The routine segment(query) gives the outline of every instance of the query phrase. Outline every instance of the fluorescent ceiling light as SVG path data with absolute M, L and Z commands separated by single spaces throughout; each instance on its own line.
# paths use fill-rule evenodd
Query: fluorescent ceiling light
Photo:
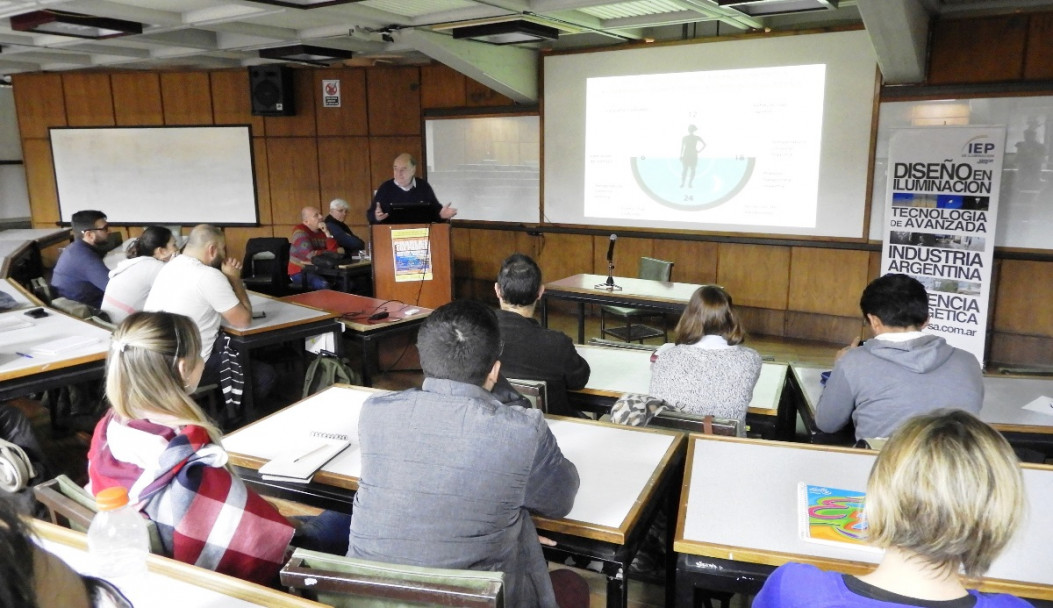
M 296 45 L 263 49 L 258 52 L 261 58 L 291 61 L 315 65 L 326 66 L 335 61 L 349 59 L 354 55 L 351 51 L 314 46 L 313 45 Z
M 321 7 L 352 3 L 362 1 L 360 0 L 252 0 L 255 2 L 293 8 L 306 9 L 311 9 Z
M 22 31 L 90 39 L 105 39 L 142 33 L 143 27 L 141 23 L 136 22 L 57 10 L 40 10 L 10 17 L 11 28 L 16 31 Z
M 748 15 L 756 17 L 823 10 L 832 10 L 837 8 L 839 0 L 716 0 L 719 5 L 729 7 Z
M 559 31 L 555 28 L 523 20 L 513 20 L 470 26 L 452 28 L 453 39 L 468 39 L 500 45 L 524 43 L 558 39 Z

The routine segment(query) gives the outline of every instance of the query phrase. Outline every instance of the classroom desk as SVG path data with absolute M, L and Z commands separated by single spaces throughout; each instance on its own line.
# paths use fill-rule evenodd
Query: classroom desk
M 701 285 L 672 282 L 665 282 L 615 276 L 614 281 L 622 290 L 597 289 L 595 285 L 606 282 L 606 275 L 579 274 L 546 284 L 541 304 L 541 323 L 544 328 L 548 326 L 547 304 L 549 299 L 569 300 L 578 304 L 578 343 L 585 343 L 584 332 L 585 304 L 611 305 L 650 309 L 658 312 L 680 314 L 686 306 L 691 296 Z
M 339 325 L 334 319 L 335 315 L 329 312 L 279 300 L 259 293 L 248 292 L 254 315 L 262 311 L 267 315 L 263 318 L 253 319 L 248 329 L 236 329 L 224 325 L 223 329 L 231 338 L 244 374 L 245 386 L 243 395 L 242 408 L 249 420 L 254 420 L 256 412 L 252 392 L 252 366 L 250 354 L 253 349 L 303 339 L 325 333 L 338 331 Z
M 287 608 L 323 608 L 322 604 L 253 583 L 157 555 L 147 557 L 148 572 L 144 578 L 121 583 L 121 591 L 136 608 L 239 608 L 262 607 Z M 31 526 L 38 539 L 38 544 L 63 560 L 74 570 L 80 573 L 90 573 L 90 565 L 85 534 L 38 520 L 33 520 Z
M 53 228 L 33 229 L 8 229 L 0 231 L 0 241 L 34 241 L 42 248 L 59 243 L 70 242 L 70 228 Z
M 862 491 L 877 453 L 870 450 L 694 435 L 690 437 L 674 548 L 678 555 L 676 581 L 678 606 L 690 606 L 695 587 L 752 594 L 758 591 L 774 567 L 790 561 L 810 563 L 824 569 L 860 574 L 867 572 L 882 557 L 880 552 L 846 546 L 833 546 L 801 540 L 798 530 L 797 486 L 799 482 Z M 995 561 L 979 585 L 983 591 L 1008 593 L 1039 599 L 1053 599 L 1053 570 L 1049 566 L 1050 549 L 1053 545 L 1053 530 L 1044 514 L 1053 498 L 1053 466 L 1022 465 L 1030 513 L 1003 554 Z
M 1053 414 L 1044 414 L 1024 409 L 1023 406 L 1041 396 L 1053 397 L 1053 379 L 1032 377 L 1013 377 L 1001 375 L 988 375 L 983 377 L 984 399 L 979 418 L 998 429 L 1015 446 L 1038 450 L 1049 454 L 1053 449 Z M 828 434 L 821 431 L 815 425 L 815 409 L 823 390 L 819 374 L 831 368 L 815 366 L 793 364 L 792 372 L 797 408 L 813 442 L 853 442 L 855 437 L 842 437 L 841 433 Z
M 28 262 L 36 266 L 32 259 L 39 256 L 34 254 L 35 244 L 32 240 L 16 239 L 11 240 L 0 240 L 0 277 L 10 277 L 18 266 L 20 261 Z
M 653 351 L 636 349 L 578 345 L 577 351 L 589 364 L 591 371 L 589 381 L 583 389 L 568 391 L 570 403 L 580 408 L 600 413 L 608 413 L 614 402 L 622 393 L 636 393 L 647 394 L 650 387 L 651 368 L 650 357 Z M 747 411 L 747 423 L 751 433 L 770 439 L 792 440 L 795 424 L 795 412 L 792 397 L 784 388 L 787 374 L 787 364 L 765 362 L 762 366 L 761 374 L 755 387 L 750 405 Z
M 346 293 L 350 293 L 354 279 L 364 277 L 371 280 L 372 274 L 372 264 L 370 259 L 359 260 L 333 268 L 323 268 L 313 265 L 305 266 L 301 276 L 301 288 L 306 289 L 305 281 L 310 273 L 329 279 L 336 279 L 339 283 L 339 290 Z
M 110 344 L 110 332 L 94 324 L 71 317 L 51 309 L 44 309 L 49 315 L 39 319 L 25 316 L 23 308 L 0 313 L 0 399 L 11 398 L 70 384 L 102 378 L 105 372 L 105 360 Z M 50 341 L 81 335 L 90 341 L 84 344 L 55 354 L 44 354 L 34 350 Z M 27 326 L 11 328 L 11 324 Z
M 361 346 L 363 384 L 371 387 L 373 374 L 378 371 L 378 345 L 380 340 L 397 335 L 415 332 L 431 313 L 431 309 L 330 290 L 318 290 L 285 297 L 284 301 L 309 306 L 334 313 L 345 328 L 344 337 Z M 370 321 L 368 316 L 381 311 L 387 311 L 389 315 L 386 319 Z
M 683 442 L 681 433 L 621 426 L 552 416 L 547 421 L 565 456 L 576 464 L 582 482 L 572 511 L 564 518 L 556 520 L 536 517 L 535 522 L 544 535 L 557 541 L 557 546 L 544 548 L 550 559 L 569 555 L 601 561 L 607 578 L 608 607 L 626 607 L 625 574 L 655 516 L 678 484 Z M 360 387 L 334 386 L 224 437 L 224 445 L 243 478 L 265 494 L 276 494 L 310 504 L 349 512 L 361 472 L 361 459 L 357 447 L 358 417 L 362 403 L 374 392 Z M 310 483 L 300 486 L 264 481 L 256 472 L 261 465 L 288 450 L 292 438 L 307 438 L 311 430 L 342 433 L 352 437 L 352 445 L 322 468 Z
M 36 298 L 25 291 L 14 279 L 7 278 L 5 279 L 0 279 L 0 291 L 12 297 L 19 306 L 20 309 L 36 306 L 42 306 Z

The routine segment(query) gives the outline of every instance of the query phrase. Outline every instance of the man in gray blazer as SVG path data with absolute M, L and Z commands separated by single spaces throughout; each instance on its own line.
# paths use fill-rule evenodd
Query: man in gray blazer
M 579 483 L 576 467 L 564 457 L 540 411 L 502 404 L 489 392 L 499 377 L 500 332 L 494 312 L 479 302 L 457 301 L 436 309 L 419 331 L 418 348 L 425 379 L 422 388 L 374 396 L 363 405 L 359 425 L 363 473 L 354 503 L 348 555 L 359 558 L 421 566 L 504 571 L 506 607 L 556 606 L 555 596 L 531 514 L 559 518 L 571 511 Z

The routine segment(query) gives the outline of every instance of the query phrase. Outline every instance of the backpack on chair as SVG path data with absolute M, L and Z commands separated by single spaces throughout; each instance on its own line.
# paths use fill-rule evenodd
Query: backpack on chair
M 309 365 L 305 374 L 303 398 L 318 392 L 336 383 L 351 384 L 361 384 L 361 377 L 350 365 L 346 359 L 339 358 L 333 353 L 322 350 Z

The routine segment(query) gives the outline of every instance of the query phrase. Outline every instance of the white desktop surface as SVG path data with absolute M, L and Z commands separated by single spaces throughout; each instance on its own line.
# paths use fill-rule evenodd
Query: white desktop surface
M 881 558 L 879 553 L 848 547 L 842 548 L 801 540 L 798 531 L 797 486 L 799 482 L 863 491 L 876 453 L 871 451 L 752 440 L 729 440 L 692 435 L 688 461 L 687 488 L 681 508 L 682 532 L 676 536 L 677 552 L 735 559 L 735 554 L 756 552 L 768 557 L 763 560 L 748 560 L 775 565 L 800 559 L 819 558 L 875 563 Z M 1053 530 L 1045 514 L 1053 498 L 1053 467 L 1028 465 L 1023 467 L 1029 505 L 1028 513 L 1011 544 L 993 564 L 985 578 L 1010 580 L 1053 586 L 1053 569 L 1050 565 Z M 691 543 L 720 546 L 712 548 L 690 547 Z M 1047 591 L 1053 597 L 1053 587 Z
M 1014 430 L 1026 432 L 1053 433 L 1053 416 L 1027 410 L 1022 407 L 1040 396 L 1053 396 L 1053 380 L 1027 377 L 985 376 L 983 380 L 984 388 L 984 401 L 979 415 L 980 419 L 1003 430 Z M 815 409 L 823 390 L 820 380 L 821 373 L 831 368 L 793 364 L 792 370 L 804 395 L 806 404 L 814 414 Z
M 238 329 L 230 328 L 224 322 L 224 328 L 230 333 L 236 335 L 244 335 L 277 329 L 285 326 L 301 324 L 335 317 L 332 313 L 289 302 L 283 301 L 253 292 L 248 293 L 254 314 L 263 311 L 267 316 L 257 319 L 253 319 L 249 328 L 245 329 Z
M 565 456 L 577 465 L 581 484 L 573 509 L 564 519 L 612 528 L 620 528 L 632 514 L 642 496 L 654 484 L 669 451 L 680 433 L 637 429 L 606 424 L 551 417 L 548 424 Z M 361 459 L 357 439 L 358 417 L 363 401 L 377 391 L 355 387 L 335 386 L 306 399 L 224 437 L 224 446 L 229 453 L 264 461 L 278 457 L 290 448 L 293 437 L 308 437 L 312 429 L 346 434 L 353 438 L 352 445 L 322 468 L 323 471 L 357 479 L 361 476 Z
M 361 455 L 358 445 L 358 424 L 361 408 L 366 399 L 378 391 L 337 386 L 329 388 L 225 436 L 222 443 L 228 452 L 268 461 L 297 450 L 295 442 L 298 438 L 309 443 L 311 431 L 346 434 L 352 444 L 340 454 L 323 466 L 321 470 L 358 479 L 361 473 Z
M 21 309 L 22 308 L 35 305 L 16 285 L 13 279 L 7 278 L 9 279 L 0 279 L 0 291 L 9 295 L 19 304 Z
M 148 563 L 150 569 L 145 576 L 115 583 L 136 608 L 244 608 L 264 606 L 301 607 L 321 607 L 321 604 L 234 578 L 229 577 L 157 556 L 149 556 Z M 86 537 L 80 533 L 62 529 L 45 522 L 35 522 L 34 526 L 41 537 L 37 543 L 60 558 L 79 574 L 91 574 L 90 556 L 85 549 Z M 179 571 L 176 576 L 160 570 Z M 61 540 L 73 542 L 75 546 Z
M 37 319 L 26 316 L 23 309 L 0 313 L 0 322 L 9 319 L 32 322 L 32 327 L 0 331 L 0 378 L 7 379 L 45 371 L 71 364 L 104 358 L 110 345 L 110 332 L 96 325 L 70 317 L 53 309 L 46 309 L 48 317 Z M 35 346 L 69 336 L 82 336 L 94 339 L 92 343 L 54 355 L 40 355 L 32 352 Z M 16 353 L 27 353 L 32 357 L 23 357 Z
M 590 378 L 584 389 L 622 393 L 636 393 L 647 394 L 650 389 L 651 367 L 650 358 L 652 351 L 583 345 L 577 345 L 577 351 L 589 363 L 591 370 Z M 776 415 L 784 384 L 788 365 L 768 362 L 762 364 L 761 374 L 755 386 L 749 408 L 754 411 L 768 415 Z
M 33 241 L 49 239 L 55 237 L 69 236 L 70 232 L 70 228 L 52 228 L 34 229 L 29 228 L 25 229 L 9 229 L 0 231 L 0 241 L 12 241 L 10 240 L 25 241 L 29 240 Z

